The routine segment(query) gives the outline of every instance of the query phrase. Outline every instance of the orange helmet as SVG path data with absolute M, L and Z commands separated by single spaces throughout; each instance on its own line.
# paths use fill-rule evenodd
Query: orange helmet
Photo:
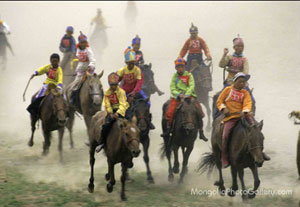
M 186 65 L 186 61 L 182 58 L 177 58 L 175 61 L 175 67 L 179 65 Z

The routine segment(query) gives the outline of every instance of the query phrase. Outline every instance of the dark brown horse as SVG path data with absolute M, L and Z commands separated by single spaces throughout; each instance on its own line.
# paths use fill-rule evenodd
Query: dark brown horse
M 73 147 L 72 128 L 73 130 L 74 120 L 74 116 L 75 112 L 78 112 L 83 115 L 84 119 L 87 129 L 88 131 L 92 117 L 95 113 L 101 110 L 101 108 L 103 97 L 104 94 L 102 85 L 100 79 L 103 75 L 103 71 L 98 75 L 95 73 L 92 75 L 85 74 L 83 77 L 82 83 L 79 94 L 79 98 L 80 102 L 79 107 L 76 107 L 70 103 L 70 99 L 72 91 L 71 86 L 72 84 L 68 85 L 66 89 L 66 94 L 69 107 L 70 111 L 69 112 L 69 118 L 67 122 L 66 126 L 69 131 L 70 135 L 70 142 L 71 148 Z
M 235 196 L 235 193 L 238 189 L 237 179 L 237 175 L 239 176 L 242 187 L 242 199 L 251 198 L 255 198 L 257 190 L 260 184 L 258 173 L 258 167 L 261 167 L 264 161 L 263 156 L 263 146 L 264 136 L 261 131 L 263 126 L 263 121 L 259 122 L 254 122 L 256 123 L 254 127 L 250 127 L 245 119 L 241 119 L 233 129 L 232 129 L 228 146 L 228 151 L 227 151 L 231 168 L 232 181 L 232 185 L 228 192 L 228 196 Z M 212 149 L 212 153 L 207 153 L 202 159 L 199 168 L 203 172 L 207 170 L 210 174 L 215 166 L 218 168 L 219 174 L 219 181 L 216 181 L 215 184 L 218 188 L 221 195 L 225 195 L 225 189 L 224 182 L 222 174 L 221 153 L 222 141 L 222 136 L 223 126 L 222 121 L 224 117 L 224 114 L 221 114 L 218 118 L 214 120 L 213 125 L 213 130 L 211 138 Z M 254 189 L 248 191 L 248 196 L 245 189 L 244 176 L 244 168 L 248 168 L 248 166 L 251 170 L 254 178 Z
M 165 136 L 162 150 L 162 154 L 161 159 L 165 156 L 167 157 L 169 166 L 169 173 L 168 178 L 171 183 L 174 178 L 173 172 L 176 174 L 179 173 L 178 148 L 181 147 L 183 155 L 183 159 L 182 168 L 180 176 L 179 183 L 182 183 L 184 177 L 187 172 L 188 159 L 193 149 L 195 140 L 196 140 L 199 126 L 198 126 L 196 109 L 192 102 L 198 100 L 191 100 L 187 97 L 177 108 L 175 113 L 173 127 L 172 126 L 171 136 Z M 163 107 L 163 114 L 162 125 L 163 131 L 167 130 L 166 127 L 166 120 L 164 119 L 164 115 L 168 106 L 169 102 L 166 102 Z M 174 153 L 174 166 L 172 169 L 171 158 L 171 154 L 172 150 Z
M 204 105 L 206 109 L 208 122 L 207 120 L 206 130 L 209 131 L 211 130 L 211 110 L 209 104 L 209 93 L 212 89 L 212 79 L 210 71 L 211 66 L 212 67 L 211 62 L 207 65 L 199 65 L 197 61 L 198 60 L 192 60 L 191 67 L 191 72 L 193 75 L 195 83 L 195 92 L 197 96 L 198 101 Z
M 66 121 L 68 108 L 63 96 L 56 88 L 56 86 L 50 83 L 46 92 L 45 91 L 45 96 L 42 100 L 40 104 L 39 113 L 37 114 L 31 114 L 30 119 L 31 117 L 31 130 L 32 132 L 31 137 L 28 143 L 29 146 L 32 147 L 34 143 L 33 141 L 35 129 L 36 122 L 40 119 L 42 122 L 42 128 L 44 137 L 43 150 L 43 155 L 48 155 L 49 149 L 51 142 L 51 132 L 58 129 L 59 135 L 59 143 L 58 147 L 60 154 L 60 161 L 64 160 L 63 159 L 62 152 L 62 142 L 64 131 L 65 123 Z M 37 93 L 32 96 L 32 102 L 35 97 Z
M 108 168 L 108 172 L 105 176 L 106 180 L 110 182 L 107 185 L 107 191 L 111 193 L 115 184 L 115 180 L 114 169 L 115 164 L 121 163 L 122 169 L 121 184 L 122 182 L 121 199 L 126 201 L 125 190 L 125 185 L 127 169 L 132 167 L 133 165 L 132 161 L 133 157 L 138 157 L 140 152 L 139 145 L 140 144 L 139 135 L 140 132 L 136 124 L 137 120 L 134 116 L 131 121 L 123 119 L 119 119 L 114 121 L 108 134 L 104 148 L 105 153 L 107 157 Z M 105 111 L 100 111 L 95 114 L 92 119 L 91 126 L 89 129 L 90 153 L 90 160 L 91 172 L 90 181 L 88 187 L 90 193 L 94 192 L 94 176 L 95 150 L 99 142 L 101 131 L 102 125 L 105 119 L 106 113 Z

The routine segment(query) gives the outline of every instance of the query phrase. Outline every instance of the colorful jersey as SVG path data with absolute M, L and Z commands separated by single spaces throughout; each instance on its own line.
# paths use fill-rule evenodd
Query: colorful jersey
M 138 50 L 140 51 L 135 51 L 136 59 L 136 65 L 139 67 L 144 64 L 144 60 L 142 51 Z
M 236 73 L 241 72 L 248 74 L 249 72 L 249 66 L 247 58 L 242 54 L 240 55 L 239 56 L 234 53 L 233 55 L 228 55 L 222 58 L 219 63 L 219 67 L 224 68 L 227 66 L 229 69 L 228 75 L 226 79 L 227 80 L 232 81 Z
M 3 22 L 0 26 L 0 33 L 10 33 L 11 31 L 10 32 L 10 27 L 5 23 L 7 22 Z
M 193 75 L 187 71 L 185 71 L 181 76 L 176 73 L 173 75 L 170 86 L 171 92 L 173 98 L 177 98 L 177 96 L 181 94 L 185 94 L 187 96 L 192 96 L 197 97 L 194 90 L 195 85 Z
M 45 66 L 40 68 L 36 71 L 35 70 L 35 74 L 39 76 L 40 75 L 46 74 L 47 75 L 47 79 L 44 82 L 44 84 L 49 84 L 51 83 L 61 87 L 63 86 L 63 74 L 62 70 L 60 66 L 56 69 L 53 69 L 53 68 L 51 64 L 49 64 Z
M 207 46 L 205 41 L 200 37 L 198 37 L 194 40 L 190 39 L 192 38 L 187 39 L 187 40 L 184 45 L 182 49 L 181 48 L 180 56 L 183 58 L 186 54 L 188 50 L 189 52 L 189 54 L 202 54 L 202 51 L 203 49 L 206 56 L 207 57 L 211 57 L 210 52 Z
M 240 91 L 233 88 L 233 85 L 226 87 L 221 93 L 217 101 L 217 106 L 220 111 L 224 108 L 226 107 L 232 115 L 229 116 L 224 118 L 224 121 L 227 121 L 233 118 L 241 117 L 240 116 L 239 112 L 250 112 L 252 108 L 252 103 L 250 93 L 245 89 L 240 90 Z M 237 114 L 232 114 L 232 113 L 236 113 Z
M 117 71 L 117 75 L 118 74 L 120 78 L 119 81 L 121 81 L 123 80 L 122 88 L 126 91 L 127 94 L 133 92 L 136 94 L 141 90 L 143 84 L 143 80 L 140 68 L 136 66 L 131 70 L 129 70 L 127 66 L 125 66 Z
M 65 34 L 62 38 L 60 44 L 59 48 L 63 53 L 66 52 L 71 52 L 75 53 L 76 51 L 76 44 L 75 40 L 73 36 L 70 36 L 70 37 Z
M 79 60 L 76 71 L 79 72 L 87 71 L 85 70 L 90 66 L 91 68 L 95 68 L 96 60 L 94 56 L 94 54 L 90 47 L 87 47 L 83 50 L 82 51 L 79 47 L 77 50 L 76 56 L 78 57 L 78 62 Z
M 116 112 L 124 117 L 127 109 L 128 109 L 129 105 L 127 101 L 126 94 L 124 90 L 118 86 L 116 90 L 117 91 L 112 92 L 110 89 L 110 88 L 105 91 L 103 102 L 105 109 L 108 113 L 113 113 L 113 109 L 117 110 Z

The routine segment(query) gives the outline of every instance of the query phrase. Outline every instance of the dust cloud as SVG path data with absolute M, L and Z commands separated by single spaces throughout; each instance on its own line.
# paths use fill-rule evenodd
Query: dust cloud
M 49 156 L 41 159 L 43 137 L 40 128 L 35 135 L 35 144 L 31 149 L 26 145 L 30 135 L 30 119 L 26 108 L 30 101 L 30 96 L 41 87 L 45 77 L 35 77 L 27 90 L 26 102 L 22 102 L 22 95 L 30 75 L 38 68 L 49 63 L 49 56 L 55 52 L 60 54 L 58 47 L 66 27 L 70 25 L 75 28 L 74 36 L 77 40 L 80 31 L 87 35 L 91 35 L 90 21 L 96 14 L 96 9 L 101 8 L 107 23 L 112 28 L 107 29 L 108 45 L 101 58 L 96 64 L 96 72 L 105 71 L 102 83 L 107 88 L 107 75 L 123 66 L 124 62 L 123 52 L 131 43 L 132 38 L 137 34 L 142 38 L 141 48 L 146 63 L 151 62 L 157 84 L 166 94 L 162 96 L 153 95 L 151 109 L 157 130 L 151 131 L 150 164 L 156 183 L 167 186 L 167 162 L 159 159 L 158 149 L 162 140 L 160 123 L 163 103 L 170 97 L 169 87 L 171 76 L 174 72 L 174 61 L 185 41 L 189 36 L 189 28 L 192 21 L 199 29 L 199 36 L 204 38 L 211 52 L 214 66 L 213 75 L 213 90 L 211 96 L 222 88 L 223 70 L 217 66 L 223 53 L 223 48 L 228 47 L 232 53 L 232 39 L 239 34 L 244 39 L 245 45 L 244 54 L 249 60 L 251 79 L 249 80 L 250 88 L 254 88 L 254 94 L 257 104 L 257 120 L 264 120 L 265 150 L 273 159 L 259 169 L 261 181 L 261 188 L 276 189 L 293 189 L 295 198 L 300 197 L 300 191 L 297 187 L 296 146 L 298 129 L 288 118 L 288 113 L 300 108 L 299 66 L 300 24 L 300 2 L 136 2 L 138 14 L 133 25 L 128 25 L 124 18 L 127 2 L 2 2 L 0 4 L 0 16 L 11 28 L 12 33 L 8 38 L 16 54 L 14 57 L 8 51 L 8 68 L 0 74 L 0 107 L 0 131 L 1 152 L 7 152 L 6 162 L 12 165 L 18 165 L 34 181 L 57 182 L 69 189 L 79 189 L 87 187 L 89 176 L 88 148 L 83 144 L 87 139 L 84 122 L 76 117 L 74 133 L 75 149 L 70 151 L 68 144 L 68 133 L 65 134 L 64 147 L 65 165 L 58 164 L 57 133 L 53 133 L 52 143 Z M 187 177 L 186 188 L 197 187 L 214 189 L 213 183 L 218 174 L 216 173 L 209 179 L 194 172 L 201 154 L 210 150 L 210 144 L 197 140 L 189 161 L 189 173 Z M 96 155 L 96 170 L 101 171 L 94 179 L 102 180 L 106 169 L 106 163 L 104 155 Z M 145 172 L 142 156 L 135 160 L 134 171 Z M 252 186 L 253 181 L 251 173 L 247 169 L 245 178 L 247 185 Z M 224 170 L 227 187 L 231 183 L 230 170 Z M 205 132 L 208 137 L 211 133 Z M 115 171 L 119 173 L 119 168 Z

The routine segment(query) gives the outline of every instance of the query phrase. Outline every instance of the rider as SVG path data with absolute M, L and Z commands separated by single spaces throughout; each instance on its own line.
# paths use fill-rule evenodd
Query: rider
M 253 126 L 254 122 L 253 118 L 250 116 L 249 112 L 251 112 L 252 107 L 252 103 L 250 95 L 248 91 L 244 89 L 246 84 L 250 77 L 251 76 L 242 72 L 238 72 L 234 77 L 233 81 L 233 85 L 226 87 L 221 93 L 217 101 L 217 105 L 218 109 L 226 115 L 223 121 L 224 123 L 224 127 L 222 137 L 222 165 L 224 169 L 229 166 L 227 154 L 227 145 L 229 134 L 231 130 L 235 125 L 240 118 L 245 117 L 249 123 Z M 271 160 L 264 152 L 263 154 L 265 160 Z
M 113 121 L 119 118 L 124 118 L 125 116 L 126 110 L 128 109 L 129 105 L 127 101 L 126 93 L 123 89 L 119 87 L 119 76 L 114 72 L 108 76 L 108 82 L 110 87 L 106 90 L 104 96 L 103 103 L 105 110 L 107 113 L 107 115 L 105 119 L 105 123 L 103 124 L 99 143 L 99 144 L 97 148 L 98 153 L 102 148 L 106 141 L 106 138 L 113 123 Z
M 10 28 L 7 23 L 2 20 L 0 20 L 0 33 L 9 34 L 11 33 Z
M 140 49 L 141 42 L 141 38 L 137 35 L 136 36 L 132 41 L 132 46 L 134 53 L 135 51 L 136 57 L 136 66 L 138 66 L 142 71 L 144 73 L 143 69 L 144 63 L 144 57 L 142 51 Z M 153 85 L 155 88 L 155 92 L 156 90 L 159 96 L 160 96 L 164 94 L 165 93 L 160 90 L 159 89 L 156 85 L 154 81 L 154 78 L 153 80 Z M 152 70 L 151 72 L 154 74 Z
M 197 60 L 199 65 L 200 65 L 203 63 L 202 52 L 203 49 L 206 57 L 209 60 L 213 59 L 212 58 L 208 47 L 206 43 L 202 38 L 198 36 L 198 28 L 192 24 L 190 30 L 189 30 L 191 35 L 190 38 L 187 39 L 184 45 L 181 50 L 178 58 L 184 58 L 188 50 L 189 52 L 187 59 L 187 63 L 186 70 L 188 70 L 188 72 L 191 68 L 191 64 L 193 59 L 195 59 Z
M 59 62 L 60 58 L 58 54 L 54 53 L 50 56 L 50 63 L 52 64 L 49 64 L 40 68 L 32 74 L 30 79 L 32 79 L 36 76 L 39 76 L 45 74 L 47 75 L 47 79 L 44 81 L 43 86 L 35 97 L 33 101 L 33 102 L 37 99 L 44 96 L 49 84 L 53 84 L 57 86 L 57 87 L 61 92 L 62 94 L 63 84 L 63 73 L 61 67 L 59 66 Z M 34 113 L 34 112 L 29 110 L 30 113 Z
M 78 62 L 79 60 L 76 70 L 77 74 L 75 79 L 71 84 L 72 94 L 76 94 L 75 93 L 79 88 L 80 83 L 85 72 L 87 72 L 91 74 L 93 74 L 95 69 L 96 60 L 93 52 L 89 46 L 87 39 L 87 38 L 80 30 L 80 35 L 78 38 L 79 44 L 77 44 L 77 51 L 76 55 L 78 58 Z M 74 97 L 75 96 L 71 95 L 71 103 L 75 103 L 73 99 Z
M 102 11 L 99 7 L 97 10 L 97 14 L 91 21 L 90 25 L 93 25 L 95 22 L 96 26 L 97 27 L 106 27 L 106 22 L 103 16 L 102 15 Z
M 67 63 L 70 63 L 73 58 L 74 56 L 75 58 L 76 50 L 76 42 L 73 36 L 72 35 L 74 31 L 73 27 L 72 26 L 68 26 L 66 29 L 66 34 L 62 37 L 59 48 L 60 50 L 64 55 L 60 65 L 63 70 L 65 70 L 65 67 Z
M 165 116 L 166 121 L 167 119 L 167 129 L 164 134 L 160 135 L 163 136 L 168 136 L 170 132 L 176 108 L 180 102 L 176 99 L 183 99 L 187 97 L 194 98 L 195 100 L 193 101 L 194 105 L 197 110 L 197 115 L 199 131 L 199 138 L 205 141 L 209 141 L 208 140 L 205 136 L 202 127 L 203 127 L 203 123 L 202 118 L 205 116 L 202 110 L 202 108 L 200 104 L 196 99 L 197 95 L 195 94 L 194 87 L 195 86 L 194 81 L 193 75 L 189 72 L 185 70 L 186 64 L 185 60 L 181 58 L 178 58 L 175 62 L 175 68 L 177 71 L 173 76 L 171 81 L 170 88 L 172 96 L 172 98 L 169 106 L 167 110 Z
M 142 91 L 143 79 L 142 73 L 140 69 L 140 68 L 135 65 L 136 57 L 135 58 L 135 53 L 136 52 L 132 51 L 131 47 L 128 47 L 125 51 L 125 60 L 126 66 L 125 66 L 117 71 L 118 76 L 120 77 L 119 81 L 123 80 L 122 87 L 125 91 L 128 99 L 128 102 L 131 104 L 135 98 L 136 99 L 141 98 L 145 100 L 148 98 L 146 94 Z M 155 129 L 155 127 L 151 121 L 152 117 L 152 116 L 151 112 L 149 115 L 150 123 L 150 129 Z M 132 117 L 131 110 L 127 110 L 128 116 Z M 150 101 L 148 101 L 148 106 L 150 109 Z

